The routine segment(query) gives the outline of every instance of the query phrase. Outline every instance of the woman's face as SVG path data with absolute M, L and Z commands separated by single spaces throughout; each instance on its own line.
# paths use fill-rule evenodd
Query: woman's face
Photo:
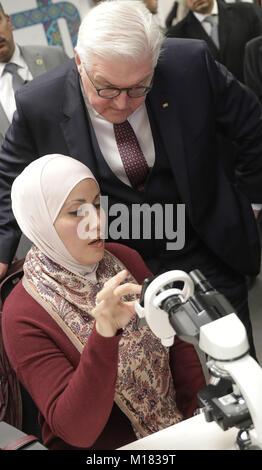
M 96 182 L 91 179 L 85 179 L 78 183 L 73 189 L 65 201 L 54 223 L 54 226 L 61 240 L 74 259 L 83 265 L 91 265 L 96 263 L 102 259 L 104 254 L 104 232 L 105 220 L 104 213 L 100 207 L 100 191 Z

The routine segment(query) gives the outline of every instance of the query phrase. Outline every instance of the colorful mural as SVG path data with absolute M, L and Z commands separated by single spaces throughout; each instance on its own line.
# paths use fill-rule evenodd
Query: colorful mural
M 10 15 L 11 20 L 15 29 L 19 29 L 33 25 L 42 24 L 44 28 L 47 40 L 49 45 L 58 45 L 63 46 L 62 39 L 57 19 L 65 18 L 73 47 L 76 43 L 78 30 L 81 21 L 78 9 L 72 3 L 64 1 L 53 3 L 52 0 L 37 0 L 37 6 L 36 8 L 23 11 Z

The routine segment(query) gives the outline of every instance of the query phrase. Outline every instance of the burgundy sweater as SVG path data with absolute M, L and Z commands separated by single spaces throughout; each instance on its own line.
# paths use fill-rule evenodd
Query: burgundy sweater
M 90 448 L 95 449 L 115 449 L 136 439 L 129 421 L 114 402 L 118 357 L 118 345 L 122 334 L 108 338 L 100 336 L 94 327 L 81 355 L 62 330 L 51 317 L 25 290 L 21 281 L 10 294 L 4 305 L 2 324 L 5 347 L 10 361 L 19 378 L 35 402 L 39 410 L 39 419 L 42 429 L 43 443 L 50 449 Z M 177 405 L 187 419 L 197 407 L 197 391 L 205 386 L 205 380 L 198 357 L 193 346 L 182 341 L 175 337 L 175 343 L 170 352 L 172 373 L 177 394 Z M 151 275 L 139 254 L 121 244 L 106 244 L 106 249 L 114 254 L 126 267 L 140 284 Z

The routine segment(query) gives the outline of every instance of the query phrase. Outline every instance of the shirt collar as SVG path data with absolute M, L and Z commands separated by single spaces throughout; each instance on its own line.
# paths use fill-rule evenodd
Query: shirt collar
M 218 6 L 216 0 L 214 0 L 214 3 L 212 11 L 208 14 L 203 14 L 195 12 L 192 12 L 197 19 L 201 24 L 207 16 L 214 15 L 218 15 Z
M 22 57 L 20 49 L 16 43 L 15 45 L 15 49 L 13 54 L 9 62 L 17 64 L 20 67 L 25 67 L 25 63 Z M 2 76 L 6 63 L 1 62 L 0 65 L 0 76 Z

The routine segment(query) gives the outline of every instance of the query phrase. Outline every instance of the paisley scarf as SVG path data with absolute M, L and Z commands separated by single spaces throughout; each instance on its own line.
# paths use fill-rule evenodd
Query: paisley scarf
M 141 438 L 181 421 L 183 417 L 176 406 L 176 397 L 169 362 L 169 349 L 163 346 L 160 340 L 154 336 L 148 326 L 137 328 L 135 315 L 123 331 L 119 346 L 118 373 L 115 392 L 115 402 L 130 420 L 137 438 Z M 107 280 L 126 267 L 113 255 L 106 250 L 103 259 L 99 262 L 96 274 L 96 282 L 73 273 L 51 260 L 37 248 L 34 244 L 25 259 L 23 285 L 29 293 L 56 321 L 81 353 L 87 342 L 95 321 L 90 313 L 95 306 L 96 296 Z M 137 282 L 130 273 L 125 282 Z M 129 295 L 128 300 L 135 299 Z

